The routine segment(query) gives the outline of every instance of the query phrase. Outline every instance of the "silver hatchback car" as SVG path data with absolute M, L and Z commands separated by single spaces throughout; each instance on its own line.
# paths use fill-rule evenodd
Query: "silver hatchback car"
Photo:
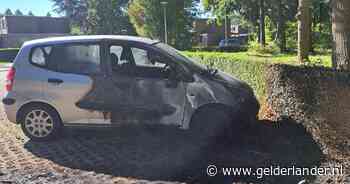
M 206 68 L 183 55 L 175 49 L 163 43 L 145 38 L 124 36 L 101 36 L 81 36 L 50 38 L 26 42 L 22 47 L 6 77 L 6 93 L 2 100 L 8 119 L 12 122 L 20 124 L 25 134 L 33 140 L 40 141 L 49 140 L 58 136 L 65 126 L 91 125 L 96 126 L 113 126 L 125 124 L 153 124 L 174 125 L 182 129 L 191 129 L 204 135 L 219 134 L 234 127 L 234 120 L 255 118 L 259 110 L 259 105 L 251 88 L 245 83 L 220 71 Z

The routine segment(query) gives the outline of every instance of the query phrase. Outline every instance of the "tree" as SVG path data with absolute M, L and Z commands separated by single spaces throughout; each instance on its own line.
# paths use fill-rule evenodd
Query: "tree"
M 8 8 L 8 10 L 7 8 L 4 14 L 6 16 L 12 16 L 13 14 L 11 10 L 11 9 Z
M 273 28 L 269 27 L 269 29 L 272 29 L 274 34 L 272 39 L 277 43 L 282 53 L 287 51 L 287 39 L 293 39 L 290 37 L 288 38 L 286 37 L 294 33 L 287 32 L 288 26 L 291 22 L 295 22 L 295 16 L 297 12 L 297 3 L 296 1 L 284 0 L 269 0 L 269 2 L 267 5 L 267 11 L 268 9 L 267 16 L 271 19 Z
M 18 8 L 15 12 L 15 15 L 18 16 L 23 16 L 23 14 Z
M 61 13 L 65 13 L 66 17 L 68 17 L 71 21 L 74 27 L 75 25 L 79 26 L 82 32 L 86 32 L 87 28 L 88 4 L 88 0 L 68 0 L 70 1 L 64 0 L 52 0 L 55 8 L 54 11 L 60 14 Z
M 163 7 L 160 0 L 133 0 L 130 4 L 128 10 L 128 14 L 132 23 L 135 27 L 138 34 L 143 36 L 150 37 L 156 39 L 164 40 L 165 35 L 164 16 Z M 167 22 L 168 43 L 174 46 L 179 49 L 186 49 L 191 47 L 191 35 L 190 31 L 192 27 L 192 23 L 193 9 L 194 5 L 192 0 L 163 0 L 168 2 L 166 14 Z
M 337 69 L 344 70 L 350 70 L 350 1 L 348 0 L 334 0 L 331 2 L 332 12 L 332 22 L 333 44 L 333 55 L 332 59 L 333 67 Z
M 29 11 L 28 14 L 28 16 L 35 16 L 32 11 Z
M 267 4 L 270 4 L 269 0 L 243 0 L 245 1 L 239 0 L 203 0 L 203 4 L 206 10 L 211 11 L 218 19 L 222 19 L 226 15 L 231 18 L 239 16 L 239 19 L 243 19 L 248 21 L 253 27 L 257 32 L 257 39 L 261 45 L 265 46 L 266 42 L 265 24 L 266 12 Z
M 263 48 L 266 44 L 266 40 L 265 25 L 265 0 L 260 0 L 259 3 L 259 41 L 262 47 L 263 45 Z
M 123 9 L 127 7 L 128 0 L 88 0 L 88 14 L 87 18 L 88 26 L 88 32 L 92 34 L 125 34 L 134 35 L 135 31 L 129 20 L 127 13 Z
M 298 20 L 298 59 L 300 63 L 302 63 L 309 60 L 310 43 L 311 41 L 310 37 L 311 29 L 311 9 L 312 1 L 310 0 L 299 0 L 299 4 L 297 16 L 296 16 Z
M 312 35 L 313 43 L 313 47 L 320 47 L 328 49 L 332 48 L 332 33 L 331 18 L 330 14 L 331 10 L 330 3 L 325 0 L 313 0 L 313 37 Z
M 60 13 L 65 13 L 72 23 L 72 27 L 79 27 L 81 33 L 100 34 L 136 34 L 130 22 L 126 12 L 129 0 L 68 0 L 50 0 L 54 2 L 55 12 Z
M 47 12 L 46 17 L 51 17 L 52 16 L 50 12 Z

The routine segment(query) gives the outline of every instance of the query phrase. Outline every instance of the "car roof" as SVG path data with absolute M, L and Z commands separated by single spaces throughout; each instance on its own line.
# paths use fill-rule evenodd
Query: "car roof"
M 132 36 L 118 35 L 89 35 L 87 36 L 70 36 L 52 37 L 40 39 L 33 40 L 25 42 L 23 46 L 36 46 L 48 44 L 49 45 L 53 44 L 74 43 L 93 42 L 97 42 L 103 40 L 107 40 L 126 41 L 137 42 L 150 45 L 158 42 L 160 41 L 150 39 L 148 38 Z

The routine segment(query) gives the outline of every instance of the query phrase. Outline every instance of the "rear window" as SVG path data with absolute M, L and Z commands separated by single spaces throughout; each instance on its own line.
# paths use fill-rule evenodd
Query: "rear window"
M 89 44 L 79 45 L 76 44 L 72 45 L 65 45 L 42 47 L 38 47 L 33 50 L 31 56 L 31 62 L 36 65 L 55 71 L 64 73 L 81 74 L 93 74 L 101 72 L 100 61 L 100 46 L 96 44 Z

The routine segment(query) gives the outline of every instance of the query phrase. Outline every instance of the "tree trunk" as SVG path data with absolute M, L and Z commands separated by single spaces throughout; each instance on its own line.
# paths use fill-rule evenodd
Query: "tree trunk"
M 259 8 L 260 14 L 259 13 L 260 18 L 259 25 L 259 40 L 261 45 L 264 46 L 266 45 L 266 41 L 265 28 L 265 10 L 264 3 L 265 5 L 265 0 L 260 0 L 260 4 Z
M 285 18 L 283 12 L 283 6 L 282 1 L 279 1 L 279 5 L 278 14 L 279 15 L 277 23 L 277 33 L 276 37 L 278 41 L 279 49 L 280 47 L 281 52 L 286 52 L 286 44 L 285 25 Z
M 309 40 L 309 53 L 314 53 L 314 49 L 313 45 L 314 39 L 314 29 L 315 23 L 313 23 L 313 19 L 311 18 L 311 14 L 310 16 L 310 22 L 309 20 L 310 25 Z
M 348 0 L 333 0 L 331 4 L 332 10 L 332 22 L 333 44 L 333 55 L 332 59 L 333 67 L 340 70 L 346 70 L 350 71 L 350 1 Z
M 298 21 L 298 61 L 302 63 L 309 60 L 310 43 L 311 41 L 310 37 L 311 27 L 311 9 L 312 1 L 310 0 L 299 0 L 299 4 L 297 17 Z
M 279 40 L 280 44 L 279 45 L 281 52 L 285 52 L 287 51 L 286 44 L 286 38 L 285 29 L 286 25 L 285 27 L 285 22 L 283 21 L 281 22 L 280 23 L 280 27 Z

